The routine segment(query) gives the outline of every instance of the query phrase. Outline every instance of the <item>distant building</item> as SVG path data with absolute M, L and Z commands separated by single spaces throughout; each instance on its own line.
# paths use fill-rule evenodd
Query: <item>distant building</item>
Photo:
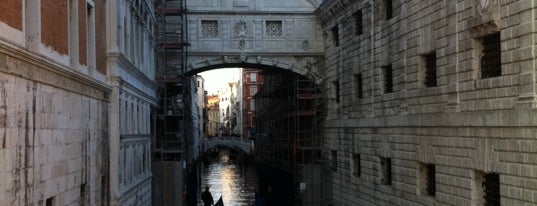
M 207 108 L 207 115 L 208 119 L 207 124 L 207 134 L 209 137 L 218 136 L 219 132 L 220 113 L 219 110 L 219 96 L 217 95 L 211 95 L 206 99 L 208 99 Z
M 261 88 L 263 84 L 264 79 L 262 73 L 261 75 L 261 70 L 244 68 L 242 71 L 242 113 L 243 119 L 242 132 L 244 135 L 243 137 L 247 138 L 254 134 L 255 134 L 255 119 L 256 115 L 255 108 L 255 96 Z

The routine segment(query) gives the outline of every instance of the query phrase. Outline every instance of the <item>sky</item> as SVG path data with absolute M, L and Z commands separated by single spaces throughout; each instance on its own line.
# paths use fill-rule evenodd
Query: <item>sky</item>
M 225 86 L 229 87 L 228 84 L 230 82 L 235 82 L 239 80 L 239 69 L 237 68 L 228 68 L 224 69 L 217 69 L 199 73 L 203 78 L 205 82 L 205 90 L 208 91 L 208 95 L 215 94 L 217 94 L 218 89 L 222 88 Z

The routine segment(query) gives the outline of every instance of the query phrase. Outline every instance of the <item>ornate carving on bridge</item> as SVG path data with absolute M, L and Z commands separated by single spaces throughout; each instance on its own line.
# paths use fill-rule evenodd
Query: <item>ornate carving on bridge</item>
M 305 51 L 309 50 L 310 47 L 309 42 L 308 40 L 304 40 L 302 44 L 302 49 Z
M 239 48 L 240 50 L 244 50 L 245 46 L 245 40 L 243 39 L 242 38 L 239 42 Z
M 236 22 L 235 28 L 237 37 L 247 37 L 246 32 L 247 26 L 246 22 L 245 22 L 242 20 L 237 23 Z

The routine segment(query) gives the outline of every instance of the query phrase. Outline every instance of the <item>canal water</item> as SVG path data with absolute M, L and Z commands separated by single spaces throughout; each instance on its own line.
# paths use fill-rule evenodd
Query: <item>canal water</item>
M 201 181 L 199 185 L 201 189 L 198 193 L 200 197 L 206 186 L 209 186 L 209 191 L 211 192 L 215 202 L 216 203 L 221 196 L 225 206 L 251 206 L 255 197 L 255 193 L 258 183 L 257 173 L 253 165 L 247 164 L 243 157 L 227 150 L 223 150 L 209 158 L 202 164 Z M 203 203 L 199 197 L 198 206 L 203 206 Z

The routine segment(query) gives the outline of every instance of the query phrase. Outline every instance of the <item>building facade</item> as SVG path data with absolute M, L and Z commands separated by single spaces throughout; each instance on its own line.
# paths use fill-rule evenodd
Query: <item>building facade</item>
M 261 74 L 261 70 L 252 69 L 244 68 L 242 71 L 242 110 L 243 122 L 242 129 L 243 137 L 248 138 L 255 135 L 255 96 L 261 88 L 263 84 L 263 75 Z
M 324 158 L 330 161 L 333 183 L 332 188 L 334 205 L 413 205 L 520 205 L 534 205 L 537 201 L 534 197 L 537 188 L 532 185 L 536 177 L 537 125 L 536 120 L 536 70 L 535 41 L 534 14 L 537 8 L 531 1 L 405 1 L 397 0 L 365 1 L 333 0 L 324 2 L 316 12 L 326 34 L 325 45 L 325 86 L 330 105 L 328 117 L 324 125 Z
M 208 116 L 207 114 L 208 119 L 207 128 L 208 137 L 213 137 L 218 136 L 219 132 L 219 122 L 220 118 L 219 105 L 219 96 L 217 95 L 209 95 L 208 98 L 207 110 Z
M 2 136 L 0 140 L 0 160 L 3 166 L 0 170 L 0 198 L 5 205 L 108 205 L 109 159 L 109 105 L 112 89 L 106 80 L 109 73 L 106 62 L 106 35 L 96 35 L 106 33 L 105 1 L 97 0 L 63 1 L 59 2 L 47 0 L 33 1 L 7 0 L 0 4 L 0 96 L 0 129 Z

